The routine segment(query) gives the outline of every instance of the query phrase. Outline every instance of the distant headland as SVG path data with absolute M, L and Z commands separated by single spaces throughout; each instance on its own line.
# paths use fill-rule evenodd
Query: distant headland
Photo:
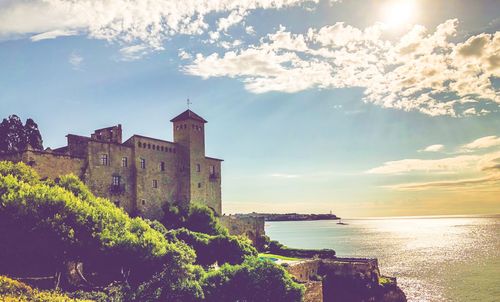
M 263 217 L 267 221 L 301 221 L 324 220 L 338 220 L 341 218 L 332 213 L 328 214 L 310 214 L 288 213 L 283 214 L 271 213 L 259 213 L 253 212 L 248 214 L 234 214 L 234 216 L 241 217 Z

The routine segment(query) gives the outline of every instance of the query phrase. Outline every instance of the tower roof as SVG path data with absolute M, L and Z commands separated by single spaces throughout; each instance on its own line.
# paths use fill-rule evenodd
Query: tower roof
M 172 119 L 171 122 L 183 121 L 186 120 L 191 119 L 196 120 L 201 122 L 206 123 L 207 121 L 189 109 L 185 111 Z

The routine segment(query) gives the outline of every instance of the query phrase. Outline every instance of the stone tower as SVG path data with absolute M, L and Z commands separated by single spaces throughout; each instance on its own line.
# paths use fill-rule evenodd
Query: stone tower
M 206 203 L 206 191 L 205 189 L 207 180 L 204 173 L 207 168 L 205 162 L 205 143 L 204 126 L 207 121 L 195 113 L 190 110 L 187 110 L 182 113 L 171 120 L 173 124 L 174 140 L 178 147 L 180 184 L 178 200 L 182 202 L 193 202 Z

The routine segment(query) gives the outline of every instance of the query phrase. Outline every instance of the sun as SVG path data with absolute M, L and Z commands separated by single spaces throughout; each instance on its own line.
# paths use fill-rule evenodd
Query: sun
M 384 4 L 381 9 L 381 14 L 382 22 L 386 25 L 391 28 L 397 28 L 406 25 L 411 24 L 414 20 L 416 16 L 417 12 L 417 6 L 414 0 L 393 0 Z

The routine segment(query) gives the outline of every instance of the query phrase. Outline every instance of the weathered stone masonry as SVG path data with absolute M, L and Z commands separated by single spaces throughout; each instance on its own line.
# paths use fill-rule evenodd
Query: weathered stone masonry
M 21 161 L 33 167 L 43 177 L 56 178 L 62 175 L 72 173 L 80 177 L 96 196 L 108 198 L 130 214 L 137 214 L 147 218 L 158 219 L 162 214 L 162 208 L 165 203 L 179 203 L 184 204 L 195 202 L 206 204 L 218 214 L 222 214 L 221 195 L 221 160 L 205 156 L 205 120 L 189 109 L 172 119 L 174 142 L 138 135 L 134 135 L 123 143 L 121 125 L 96 130 L 90 137 L 71 134 L 67 134 L 67 146 L 52 150 L 38 151 L 28 150 L 21 152 L 0 155 L 0 160 Z

